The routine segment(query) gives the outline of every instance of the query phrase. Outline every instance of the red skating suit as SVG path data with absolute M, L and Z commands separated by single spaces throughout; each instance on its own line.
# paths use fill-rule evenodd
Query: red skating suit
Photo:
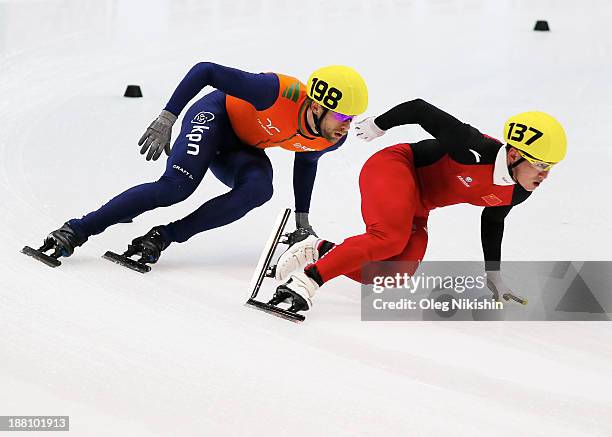
M 503 144 L 421 100 L 416 100 L 402 104 L 377 118 L 375 123 L 385 130 L 401 124 L 418 123 L 436 138 L 409 144 L 399 144 L 388 147 L 374 154 L 363 166 L 359 181 L 362 200 L 362 213 L 366 228 L 366 233 L 346 239 L 323 256 L 313 267 L 323 282 L 343 274 L 361 282 L 370 282 L 361 276 L 361 267 L 371 261 L 414 261 L 411 274 L 423 257 L 427 243 L 427 220 L 429 212 L 436 208 L 462 203 L 484 206 L 481 227 L 482 242 L 487 268 L 499 268 L 504 219 L 511 207 L 525 200 L 531 194 L 511 179 L 506 162 L 506 151 Z

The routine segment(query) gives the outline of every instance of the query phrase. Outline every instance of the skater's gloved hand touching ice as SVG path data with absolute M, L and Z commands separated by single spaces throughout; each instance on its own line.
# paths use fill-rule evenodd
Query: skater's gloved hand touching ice
M 503 299 L 503 295 L 508 294 L 512 294 L 511 290 L 503 281 L 500 271 L 487 271 L 486 274 L 487 282 L 487 286 L 493 294 L 493 298 L 497 301 L 505 302 L 505 299 Z
M 159 116 L 153 121 L 139 141 L 137 145 L 142 146 L 140 152 L 143 156 L 147 152 L 146 160 L 157 160 L 164 150 L 169 157 L 170 153 L 170 146 L 172 126 L 177 121 L 177 116 L 168 111 L 163 110 Z
M 296 227 L 299 229 L 303 229 L 307 231 L 308 233 L 317 237 L 319 236 L 316 233 L 313 229 L 309 222 L 308 215 L 308 213 L 304 212 L 296 212 L 295 215 L 296 223 Z
M 378 127 L 375 122 L 375 117 L 369 117 L 365 119 L 360 121 L 355 124 L 355 128 L 356 136 L 359 138 L 369 142 L 370 141 L 383 135 L 386 131 Z

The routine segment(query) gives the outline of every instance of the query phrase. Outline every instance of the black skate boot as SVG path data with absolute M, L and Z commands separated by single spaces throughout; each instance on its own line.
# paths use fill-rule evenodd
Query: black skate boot
M 283 285 L 276 288 L 277 289 L 271 300 L 268 303 L 268 305 L 278 306 L 280 303 L 284 303 L 289 302 L 290 306 L 286 310 L 292 313 L 296 313 L 299 311 L 304 311 L 310 309 L 306 301 L 303 297 L 289 289 Z
M 160 232 L 161 225 L 153 228 L 145 235 L 134 239 L 131 244 L 133 250 L 142 255 L 141 261 L 147 263 L 153 264 L 157 262 L 163 250 L 168 246 Z
M 299 311 L 307 311 L 310 307 L 307 300 L 290 287 L 291 279 L 288 284 L 283 284 L 277 287 L 276 291 L 272 298 L 268 303 L 268 305 L 278 306 L 281 303 L 289 302 L 290 306 L 286 310 L 292 313 L 296 313 Z
M 276 316 L 293 322 L 303 322 L 305 318 L 304 314 L 297 313 L 300 311 L 305 311 L 309 309 L 307 301 L 301 296 L 288 288 L 283 284 L 277 288 L 272 298 L 266 303 L 252 298 L 247 301 L 246 304 L 247 305 Z M 286 309 L 278 306 L 283 303 L 289 304 Z
M 66 222 L 62 227 L 50 233 L 46 238 L 42 246 L 37 250 L 27 246 L 22 249 L 22 253 L 31 256 L 40 261 L 52 267 L 56 267 L 60 265 L 59 257 L 68 257 L 74 253 L 74 249 L 85 243 L 89 237 L 84 237 Z M 53 250 L 50 254 L 44 253 Z
M 153 264 L 157 262 L 162 252 L 169 244 L 165 240 L 160 232 L 161 226 L 157 226 L 150 230 L 146 235 L 135 238 L 128 246 L 128 249 L 121 255 L 108 251 L 102 257 L 141 273 L 149 272 L 151 268 L 148 264 Z M 132 259 L 131 256 L 141 256 L 138 260 Z

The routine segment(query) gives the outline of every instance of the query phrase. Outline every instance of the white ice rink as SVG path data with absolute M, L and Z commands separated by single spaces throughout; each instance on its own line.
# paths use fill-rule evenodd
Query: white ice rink
M 370 89 L 369 115 L 376 115 L 405 100 L 421 97 L 493 136 L 500 137 L 504 120 L 513 113 L 536 109 L 552 113 L 565 125 L 569 142 L 568 156 L 536 193 L 507 217 L 503 258 L 515 260 L 610 260 L 610 131 L 612 112 L 612 3 L 608 1 L 480 0 L 227 1 L 167 0 L 0 0 L 0 415 L 70 415 L 71 436 L 357 436 L 612 436 L 612 325 L 604 322 L 360 322 L 360 287 L 346 278 L 332 281 L 321 290 L 304 324 L 296 325 L 243 306 L 252 272 L 278 211 L 294 205 L 291 185 L 292 153 L 269 149 L 274 168 L 275 198 L 232 225 L 198 235 L 185 244 L 172 244 L 150 274 L 141 275 L 99 258 L 107 250 L 123 251 L 129 241 L 153 227 L 181 217 L 226 188 L 210 174 L 186 202 L 144 214 L 132 224 L 120 224 L 93 238 L 55 270 L 19 253 L 24 244 L 39 245 L 43 237 L 68 219 L 89 212 L 130 186 L 159 178 L 165 162 L 145 162 L 136 143 L 189 68 L 198 61 L 210 61 L 246 70 L 283 72 L 306 80 L 314 67 L 347 63 L 362 73 Z M 385 146 L 427 137 L 419 127 L 396 128 L 374 143 L 363 143 L 351 135 L 342 149 L 321 158 L 310 217 L 320 235 L 335 241 L 362 231 L 356 176 L 367 157 Z M 429 222 L 430 239 L 427 260 L 481 260 L 479 208 L 462 205 L 434 211 Z M 122 98 L 127 83 L 141 84 L 144 99 Z M 549 20 L 551 33 L 531 30 L 537 19 Z

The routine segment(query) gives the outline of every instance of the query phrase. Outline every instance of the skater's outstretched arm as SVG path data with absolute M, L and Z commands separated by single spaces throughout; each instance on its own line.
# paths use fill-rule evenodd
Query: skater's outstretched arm
M 432 136 L 439 139 L 449 131 L 456 131 L 470 126 L 463 123 L 454 117 L 422 99 L 415 99 L 398 105 L 381 115 L 375 118 L 375 122 L 378 127 L 384 131 L 396 126 L 408 124 L 418 124 Z
M 232 96 L 249 102 L 258 110 L 264 110 L 272 106 L 278 96 L 279 86 L 279 77 L 273 73 L 263 73 L 255 74 L 209 62 L 200 62 L 191 68 L 187 75 L 182 79 L 164 109 L 178 116 L 188 103 L 192 99 L 206 86 L 210 86 Z
M 475 129 L 427 102 L 422 99 L 415 99 L 398 105 L 378 117 L 370 117 L 358 123 L 355 128 L 357 136 L 368 141 L 383 135 L 385 131 L 393 127 L 409 124 L 418 124 L 431 135 L 445 144 L 465 145 L 473 134 Z
M 326 153 L 337 149 L 346 141 L 346 135 L 334 145 L 322 151 L 312 152 L 295 152 L 293 175 L 293 183 L 295 202 L 295 211 L 299 213 L 308 213 L 309 211 L 312 193 L 316 176 L 318 161 L 321 156 Z
M 485 263 L 485 270 L 490 271 L 495 271 L 500 270 L 501 256 L 501 247 L 503 236 L 505 218 L 513 207 L 521 203 L 528 198 L 531 193 L 516 185 L 514 189 L 512 203 L 506 206 L 485 207 L 482 212 L 481 219 L 481 240 Z
M 179 84 L 161 114 L 153 121 L 139 141 L 141 148 L 140 154 L 147 154 L 146 160 L 158 160 L 163 150 L 169 157 L 171 134 L 172 128 L 178 116 L 188 103 L 192 99 L 206 86 L 211 86 L 225 93 L 249 102 L 259 110 L 264 110 L 271 106 L 277 98 L 280 84 L 278 76 L 273 73 L 254 74 L 208 62 L 195 64 Z
M 489 271 L 494 270 L 500 270 L 501 254 L 501 247 L 503 236 L 505 218 L 512 208 L 512 206 L 485 207 L 482 212 L 481 217 L 481 240 L 485 263 L 485 270 Z

